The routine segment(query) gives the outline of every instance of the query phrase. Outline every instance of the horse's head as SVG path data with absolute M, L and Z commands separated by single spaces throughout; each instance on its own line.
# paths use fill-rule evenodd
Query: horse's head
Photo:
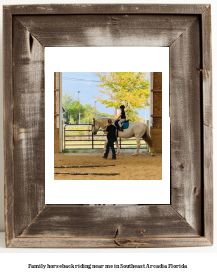
M 92 130 L 92 134 L 95 135 L 96 135 L 100 127 L 100 126 L 97 125 L 95 118 L 93 118 Z

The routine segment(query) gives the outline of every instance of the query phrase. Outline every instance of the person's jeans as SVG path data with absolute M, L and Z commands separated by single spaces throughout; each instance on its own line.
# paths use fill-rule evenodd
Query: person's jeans
M 126 119 L 121 119 L 121 121 L 120 119 L 118 123 L 120 127 L 122 127 L 122 123 L 124 123 Z
M 114 144 L 115 140 L 113 139 L 108 139 L 107 146 L 106 147 L 106 151 L 104 155 L 104 157 L 106 157 L 107 159 L 109 152 L 109 148 L 113 149 L 112 150 L 112 158 L 116 158 L 116 152 L 115 154 Z

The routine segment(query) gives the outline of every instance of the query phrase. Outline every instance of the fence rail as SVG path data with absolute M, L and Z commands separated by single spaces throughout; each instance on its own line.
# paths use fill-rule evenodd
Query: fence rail
M 104 143 L 106 139 L 106 135 L 102 132 L 104 131 L 99 131 L 97 135 L 92 134 L 92 124 L 69 124 L 67 125 L 63 125 L 63 150 L 77 150 L 98 149 L 103 149 L 104 147 Z M 121 149 L 134 149 L 137 147 L 136 143 L 135 138 L 131 138 L 127 139 L 123 138 L 118 138 L 118 142 Z M 140 148 L 143 149 L 147 149 L 147 145 L 146 144 L 142 139 Z

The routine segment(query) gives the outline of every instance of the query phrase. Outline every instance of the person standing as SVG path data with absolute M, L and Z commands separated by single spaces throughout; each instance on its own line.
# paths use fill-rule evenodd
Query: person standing
M 126 117 L 125 110 L 124 112 L 125 106 L 123 105 L 120 106 L 121 112 L 117 119 L 120 119 L 118 123 L 120 127 L 120 131 L 124 131 L 123 130 L 122 124 L 126 121 Z
M 107 159 L 109 152 L 109 148 L 113 149 L 112 150 L 112 159 L 116 159 L 116 155 L 114 147 L 114 142 L 117 141 L 116 127 L 113 125 L 112 124 L 112 120 L 110 119 L 108 119 L 108 125 L 105 132 L 103 133 L 107 134 L 107 139 L 108 143 L 107 141 L 106 152 L 104 154 L 103 158 Z

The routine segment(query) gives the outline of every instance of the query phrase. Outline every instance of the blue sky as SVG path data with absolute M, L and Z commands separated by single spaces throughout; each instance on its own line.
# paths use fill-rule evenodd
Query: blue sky
M 72 93 L 73 98 L 78 100 L 78 96 L 80 101 L 84 106 L 84 104 L 89 103 L 93 106 L 95 104 L 97 109 L 101 112 L 109 113 L 110 114 L 114 114 L 114 108 L 107 108 L 98 101 L 95 103 L 95 98 L 98 96 L 105 97 L 104 95 L 99 93 L 100 88 L 95 85 L 99 84 L 99 80 L 98 76 L 91 72 L 63 72 L 62 75 L 62 92 L 63 94 L 68 93 Z M 140 109 L 142 110 L 138 110 L 139 114 L 139 116 L 145 118 L 145 109 Z M 147 110 L 146 113 L 146 118 L 149 118 L 149 110 Z M 149 72 L 147 76 L 149 79 Z

